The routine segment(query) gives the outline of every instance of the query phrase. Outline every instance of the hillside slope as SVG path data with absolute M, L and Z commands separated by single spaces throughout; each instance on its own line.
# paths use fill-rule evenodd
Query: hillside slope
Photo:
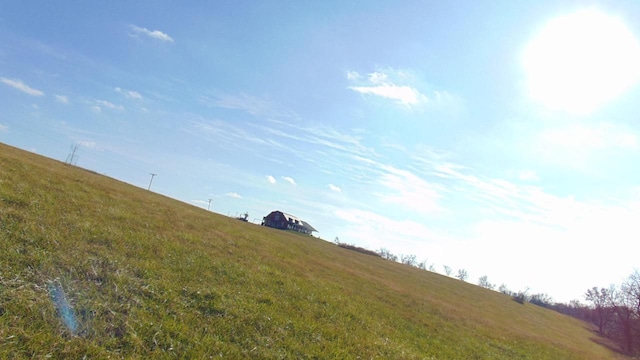
M 346 250 L 318 239 L 237 221 L 118 181 L 0 144 L 0 358 L 84 358 L 206 358 L 222 356 L 226 358 L 445 359 L 610 359 L 624 358 L 597 344 L 588 324 L 530 304 L 521 305 L 501 294 L 439 275 Z

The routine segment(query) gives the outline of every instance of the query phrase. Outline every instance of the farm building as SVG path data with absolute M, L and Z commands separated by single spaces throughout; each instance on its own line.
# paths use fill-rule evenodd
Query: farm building
M 278 229 L 287 230 L 291 230 L 299 232 L 310 235 L 314 232 L 318 231 L 308 223 L 292 215 L 278 211 L 274 211 L 269 214 L 263 218 L 262 225 Z

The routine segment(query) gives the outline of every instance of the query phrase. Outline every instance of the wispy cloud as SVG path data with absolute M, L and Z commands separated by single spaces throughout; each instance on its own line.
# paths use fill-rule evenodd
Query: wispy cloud
M 513 221 L 520 221 L 554 227 L 562 227 L 567 225 L 567 219 L 574 217 L 583 217 L 582 209 L 588 208 L 585 203 L 578 202 L 571 197 L 560 197 L 547 192 L 542 187 L 508 181 L 500 178 L 483 177 L 473 174 L 474 170 L 454 163 L 440 160 L 425 160 L 420 165 L 427 177 L 431 177 L 434 181 L 439 178 L 439 182 L 447 184 L 448 197 L 463 199 L 468 208 L 473 207 L 481 209 L 486 216 L 493 215 Z M 538 176 L 534 173 L 529 173 L 525 176 L 531 177 Z
M 390 79 L 389 73 L 381 72 L 374 72 L 369 74 L 363 84 L 358 86 L 348 86 L 349 89 L 362 94 L 369 95 L 373 95 L 392 100 L 401 105 L 408 107 L 412 107 L 424 102 L 428 101 L 428 98 L 414 87 L 407 85 L 398 85 Z M 350 70 L 347 74 L 347 79 L 352 82 L 360 82 L 363 77 L 358 73 Z
M 195 136 L 199 137 L 226 149 L 234 148 L 244 152 L 249 151 L 252 155 L 280 165 L 290 166 L 294 163 L 302 161 L 306 164 L 313 164 L 320 173 L 347 173 L 358 176 L 363 174 L 348 169 L 339 165 L 355 156 L 374 159 L 378 156 L 370 147 L 364 145 L 358 130 L 346 132 L 321 124 L 309 124 L 298 120 L 292 121 L 296 116 L 293 112 L 274 106 L 270 101 L 249 95 L 243 94 L 239 96 L 222 96 L 215 99 L 204 99 L 208 105 L 243 111 L 261 117 L 261 121 L 257 122 L 246 121 L 241 124 L 197 116 L 184 130 Z M 274 156 L 279 153 L 283 156 Z
M 328 184 L 328 188 L 333 191 L 336 192 L 340 192 L 343 190 L 340 187 L 333 184 Z
M 607 157 L 615 152 L 623 155 L 636 154 L 640 149 L 640 138 L 636 132 L 623 126 L 606 122 L 591 124 L 586 123 L 548 128 L 534 134 L 530 145 L 527 149 L 535 158 L 549 164 L 581 170 L 587 172 L 596 168 L 600 168 L 604 165 L 611 165 Z
M 21 80 L 4 78 L 5 77 L 0 77 L 0 82 L 1 82 L 31 96 L 43 96 L 45 92 L 30 87 L 22 82 Z
M 288 182 L 292 185 L 296 186 L 297 184 L 295 180 L 291 177 L 287 176 L 283 176 L 282 179 L 286 181 L 287 182 Z
M 354 71 L 348 71 L 347 74 L 347 79 L 350 80 L 358 80 L 362 77 L 361 76 L 358 72 Z
M 276 179 L 272 176 L 271 175 L 267 175 L 266 178 L 269 183 L 274 184 L 276 183 Z
M 282 151 L 293 152 L 293 150 L 272 138 L 263 136 L 264 134 L 256 132 L 254 127 L 250 126 L 240 126 L 226 121 L 205 119 L 197 116 L 195 120 L 189 122 L 190 126 L 184 130 L 195 136 L 201 137 L 219 146 L 226 148 L 236 148 L 242 151 L 252 151 L 256 156 L 265 157 L 263 149 L 268 148 Z M 280 160 L 270 155 L 267 160 L 276 162 Z
M 130 28 L 137 34 L 141 34 L 148 37 L 159 40 L 167 42 L 174 42 L 173 38 L 172 38 L 168 35 L 160 30 L 156 30 L 152 31 L 147 29 L 147 28 L 135 26 L 136 25 L 130 25 Z
M 205 200 L 195 199 L 197 200 L 191 200 L 192 203 L 200 205 L 204 205 L 206 206 L 210 205 L 210 202 Z
M 255 96 L 244 93 L 237 94 L 239 95 L 227 94 L 218 95 L 212 98 L 204 96 L 200 100 L 205 104 L 210 106 L 233 110 L 239 110 L 255 116 L 261 116 L 281 118 L 288 118 L 297 116 L 294 113 L 280 108 L 270 100 L 265 98 Z
M 363 94 L 370 94 L 379 96 L 393 100 L 396 100 L 399 104 L 407 106 L 417 105 L 419 103 L 426 100 L 426 97 L 414 88 L 407 86 L 400 86 L 392 84 L 381 84 L 383 85 L 371 86 L 357 86 L 349 87 L 350 89 Z
M 115 91 L 123 95 L 127 98 L 132 99 L 142 99 L 142 95 L 138 92 L 130 90 L 125 90 L 119 87 L 117 87 L 116 86 Z
M 339 131 L 331 127 L 318 124 L 313 124 L 303 125 L 296 122 L 288 122 L 271 119 L 269 119 L 270 126 L 260 127 L 261 131 L 265 131 L 277 136 L 289 139 L 295 140 L 301 143 L 333 151 L 334 150 L 346 155 L 359 156 L 373 158 L 378 156 L 372 148 L 363 145 L 361 137 L 356 135 L 352 132 L 348 133 Z M 275 128 L 280 126 L 280 130 Z M 308 149 L 308 146 L 303 147 Z
M 404 208 L 411 209 L 415 211 L 431 213 L 441 210 L 438 200 L 442 197 L 441 192 L 442 188 L 436 184 L 430 183 L 410 171 L 403 170 L 390 166 L 383 166 L 384 173 L 380 179 L 380 184 L 389 191 L 378 195 L 383 201 L 399 204 Z
M 77 144 L 86 148 L 95 150 L 99 150 L 97 143 L 96 143 L 92 141 L 83 140 L 81 141 L 77 141 Z
M 69 100 L 67 96 L 61 95 L 55 95 L 55 100 L 60 103 L 67 104 L 69 104 Z
M 348 71 L 346 76 L 348 80 L 352 85 L 347 88 L 364 95 L 368 95 L 375 96 L 394 101 L 397 104 L 407 108 L 414 108 L 425 105 L 431 108 L 444 108 L 458 110 L 460 100 L 446 90 L 434 90 L 422 91 L 418 88 L 428 88 L 430 87 L 420 83 L 410 72 L 391 69 L 387 69 L 370 73 L 365 76 L 355 71 Z
M 629 199 L 609 199 L 603 202 L 567 195 L 556 195 L 539 186 L 530 185 L 532 181 L 540 177 L 535 171 L 527 170 L 512 172 L 510 181 L 497 177 L 479 175 L 483 171 L 453 161 L 444 154 L 425 152 L 411 157 L 412 150 L 407 150 L 409 164 L 403 168 L 364 158 L 360 163 L 375 169 L 374 173 L 378 173 L 376 182 L 367 186 L 383 201 L 399 205 L 401 209 L 418 210 L 418 214 L 394 211 L 379 214 L 353 206 L 336 208 L 335 215 L 346 223 L 339 235 L 369 247 L 390 246 L 386 239 L 401 239 L 399 243 L 393 245 L 393 252 L 409 251 L 414 254 L 429 254 L 430 258 L 456 266 L 465 266 L 472 271 L 483 272 L 511 286 L 533 286 L 538 291 L 553 291 L 558 294 L 566 293 L 566 289 L 557 288 L 545 283 L 524 283 L 523 279 L 529 279 L 524 269 L 532 267 L 542 258 L 550 264 L 550 270 L 564 263 L 566 255 L 585 245 L 589 248 L 585 253 L 583 262 L 586 267 L 601 256 L 611 256 L 633 238 L 640 236 L 640 231 L 633 219 L 640 210 L 640 195 L 631 195 Z M 511 255 L 488 265 L 482 262 L 498 247 Z M 468 255 L 451 256 L 455 248 L 466 247 Z M 544 279 L 549 282 L 557 273 L 545 270 Z M 604 239 L 615 244 L 604 248 L 596 245 Z M 590 285 L 583 283 L 572 287 L 572 291 L 580 291 Z M 437 210 L 437 216 L 426 218 L 420 213 Z M 627 256 L 624 264 L 634 263 L 631 256 Z M 455 229 L 445 226 L 451 222 L 457 225 Z M 528 253 L 522 255 L 522 246 L 526 246 Z M 518 269 L 506 273 L 504 269 Z M 556 249 L 549 255 L 549 248 Z
M 549 129 L 541 133 L 540 140 L 546 145 L 558 146 L 573 150 L 580 149 L 586 151 L 596 150 L 614 147 L 627 148 L 634 148 L 638 147 L 638 137 L 631 132 L 622 129 L 610 123 L 602 123 L 593 125 L 580 124 L 561 128 Z
M 243 197 L 242 196 L 236 192 L 229 192 L 224 195 L 231 198 L 239 199 Z
M 8 126 L 1 124 L 0 125 L 0 131 L 6 131 L 8 130 Z
M 351 239 L 362 239 L 371 247 L 377 249 L 381 247 L 388 247 L 388 239 L 396 239 L 404 244 L 397 244 L 401 251 L 408 250 L 413 254 L 420 253 L 418 247 L 424 244 L 423 239 L 428 238 L 434 243 L 444 238 L 422 223 L 407 219 L 397 220 L 375 212 L 353 208 L 349 208 L 343 209 L 339 208 L 334 211 L 336 217 L 346 221 L 349 225 L 344 235 Z
M 96 103 L 99 105 L 92 108 L 98 112 L 102 111 L 101 110 L 101 108 L 106 108 L 114 110 L 123 111 L 125 111 L 125 108 L 121 105 L 116 105 L 110 102 L 103 100 L 96 100 Z

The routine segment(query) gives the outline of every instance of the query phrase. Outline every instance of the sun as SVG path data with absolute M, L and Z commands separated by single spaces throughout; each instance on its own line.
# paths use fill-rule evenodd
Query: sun
M 586 9 L 564 16 L 558 17 L 550 21 L 534 37 L 527 46 L 523 54 L 523 66 L 526 73 L 529 95 L 531 99 L 551 109 L 564 111 L 575 114 L 588 114 L 621 95 L 640 80 L 640 45 L 632 33 L 619 18 L 604 13 L 596 9 Z

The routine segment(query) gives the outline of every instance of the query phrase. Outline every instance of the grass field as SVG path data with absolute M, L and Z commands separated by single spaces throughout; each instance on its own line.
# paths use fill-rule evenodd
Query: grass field
M 225 217 L 97 174 L 0 144 L 0 358 L 182 358 L 419 359 L 623 359 L 599 344 L 589 324 L 531 304 L 517 304 L 507 296 L 451 278 L 350 251 L 316 238 L 266 228 Z

